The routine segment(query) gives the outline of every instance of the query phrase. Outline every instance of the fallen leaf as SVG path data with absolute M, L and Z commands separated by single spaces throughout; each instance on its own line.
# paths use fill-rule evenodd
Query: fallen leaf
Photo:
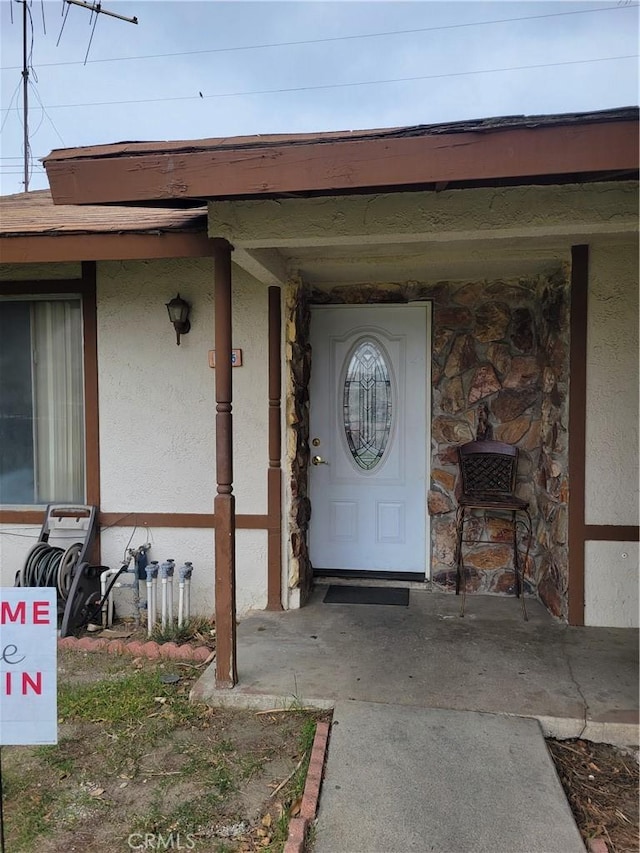
M 266 827 L 270 827 L 272 823 L 272 818 L 271 814 L 267 812 L 263 817 L 261 823 L 262 821 L 262 825 Z
M 289 813 L 290 817 L 296 817 L 300 812 L 302 800 L 302 797 L 298 797 L 291 805 L 289 808 Z
M 101 797 L 104 793 L 106 789 L 100 788 L 95 788 L 91 790 L 90 789 L 89 793 L 91 797 L 97 798 Z

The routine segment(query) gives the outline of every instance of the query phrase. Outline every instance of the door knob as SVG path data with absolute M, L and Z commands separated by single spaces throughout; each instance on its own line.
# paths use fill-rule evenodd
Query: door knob
M 313 465 L 328 464 L 326 460 L 324 460 L 321 456 L 317 455 L 314 455 L 311 460 Z

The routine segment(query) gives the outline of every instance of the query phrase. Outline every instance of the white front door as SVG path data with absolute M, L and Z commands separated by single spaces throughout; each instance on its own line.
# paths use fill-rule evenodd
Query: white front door
M 427 558 L 426 460 L 429 437 L 427 429 L 427 390 L 429 378 L 427 356 L 427 305 L 321 306 L 313 307 L 311 326 L 312 364 L 310 387 L 310 556 L 313 569 L 353 570 L 426 574 Z

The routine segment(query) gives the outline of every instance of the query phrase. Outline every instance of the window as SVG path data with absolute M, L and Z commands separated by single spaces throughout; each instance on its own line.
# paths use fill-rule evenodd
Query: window
M 54 501 L 69 502 L 85 502 L 85 475 L 82 310 L 80 297 L 64 297 L 35 299 L 9 298 L 0 300 L 0 503 L 6 505 L 37 505 Z
M 343 392 L 343 409 L 344 427 L 348 445 L 353 458 L 359 467 L 366 471 L 372 470 L 381 460 L 388 444 L 392 423 L 392 399 L 390 370 L 384 352 L 375 340 L 367 339 L 358 344 L 351 357 L 347 366 Z

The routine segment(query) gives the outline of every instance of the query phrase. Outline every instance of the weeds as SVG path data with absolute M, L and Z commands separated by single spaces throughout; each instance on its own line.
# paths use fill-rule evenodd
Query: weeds
M 160 623 L 156 623 L 153 627 L 150 639 L 158 643 L 173 642 L 178 644 L 196 641 L 209 645 L 213 643 L 215 636 L 214 624 L 205 617 L 193 617 L 180 626 L 175 621 L 168 623 L 163 627 Z

